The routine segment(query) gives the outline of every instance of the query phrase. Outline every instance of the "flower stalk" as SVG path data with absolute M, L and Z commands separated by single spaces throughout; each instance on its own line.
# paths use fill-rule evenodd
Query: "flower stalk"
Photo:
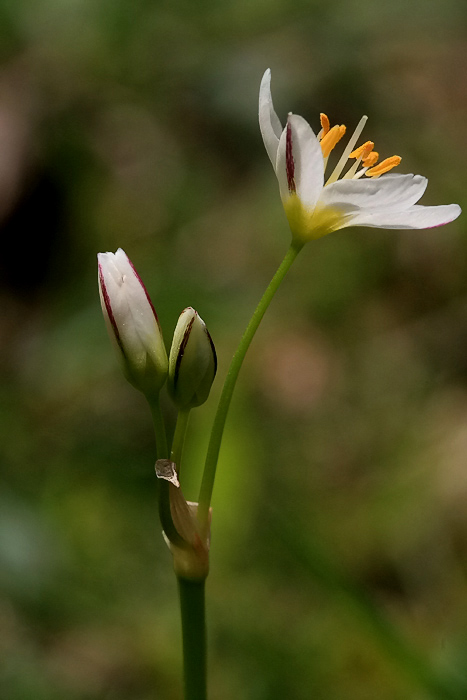
M 160 397 L 158 393 L 157 396 L 148 398 L 148 402 L 150 407 L 152 417 L 155 436 L 156 448 L 156 459 L 165 459 L 168 455 L 168 447 L 165 424 L 160 405 Z
M 180 479 L 181 467 L 184 443 L 188 426 L 191 409 L 189 408 L 179 410 L 178 414 L 171 448 L 170 457 L 171 461 L 177 465 L 177 472 Z
M 205 609 L 205 580 L 191 580 L 178 576 L 178 585 L 181 615 L 184 668 L 184 687 L 185 691 L 184 700 L 207 700 L 207 655 Z
M 277 290 L 304 244 L 293 240 L 282 262 L 272 279 L 255 310 L 233 357 L 225 380 L 212 428 L 205 464 L 199 497 L 198 518 L 203 532 L 208 526 L 209 512 L 216 472 L 219 453 L 228 412 L 237 380 L 244 358 L 263 317 Z

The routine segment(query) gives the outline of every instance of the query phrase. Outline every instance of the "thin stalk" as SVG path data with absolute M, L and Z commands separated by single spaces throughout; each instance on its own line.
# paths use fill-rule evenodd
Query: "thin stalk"
M 178 582 L 181 614 L 184 668 L 184 683 L 185 691 L 184 700 L 207 700 L 207 665 L 206 642 L 205 609 L 205 580 L 192 580 L 178 577 Z
M 170 456 L 171 461 L 175 463 L 178 477 L 180 478 L 181 463 L 184 443 L 189 420 L 190 412 L 190 408 L 184 410 L 180 410 L 178 413 L 176 425 L 172 443 L 172 446 Z
M 198 518 L 203 530 L 207 529 L 208 518 L 221 442 L 228 412 L 237 379 L 246 353 L 264 315 L 280 284 L 303 246 L 303 244 L 293 240 L 281 264 L 276 272 L 254 312 L 234 355 L 226 377 L 213 424 L 205 464 L 199 497 Z
M 156 447 L 156 459 L 166 459 L 169 455 L 166 434 L 165 425 L 160 406 L 159 394 L 156 398 L 148 399 L 151 411 L 155 433 Z

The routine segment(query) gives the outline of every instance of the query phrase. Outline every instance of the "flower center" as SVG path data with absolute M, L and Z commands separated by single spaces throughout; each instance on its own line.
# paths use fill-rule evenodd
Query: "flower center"
M 345 222 L 346 217 L 339 209 L 329 206 L 316 206 L 312 211 L 304 206 L 296 193 L 292 193 L 287 199 L 284 204 L 284 208 L 294 238 L 302 242 L 322 237 L 342 227 Z
M 399 156 L 392 156 L 378 163 L 379 153 L 373 150 L 375 144 L 371 141 L 367 141 L 362 145 L 354 149 L 367 120 L 365 115 L 358 124 L 334 170 L 325 184 L 330 184 L 339 178 L 346 164 L 348 159 L 355 159 L 355 163 L 350 167 L 342 179 L 357 179 L 364 175 L 368 177 L 376 178 L 397 166 L 402 161 Z M 321 130 L 318 135 L 326 168 L 328 156 L 346 132 L 346 127 L 342 125 L 336 125 L 331 128 L 328 116 L 321 112 L 320 116 Z

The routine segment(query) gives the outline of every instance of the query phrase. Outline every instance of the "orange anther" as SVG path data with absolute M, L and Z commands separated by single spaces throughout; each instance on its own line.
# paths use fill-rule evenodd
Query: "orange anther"
M 322 138 L 320 143 L 322 150 L 324 159 L 328 156 L 332 150 L 345 133 L 346 129 L 345 125 L 336 125 L 330 129 L 328 133 Z
M 387 172 L 398 165 L 401 161 L 401 157 L 397 156 L 393 156 L 386 159 L 374 167 L 373 167 L 365 172 L 365 175 L 369 177 L 378 177 L 383 174 Z
M 379 156 L 379 153 L 375 151 L 371 151 L 367 156 L 362 159 L 363 165 L 364 166 L 369 168 L 375 165 L 378 160 Z
M 329 119 L 326 114 L 322 113 L 320 113 L 320 123 L 322 128 L 321 139 L 329 132 L 330 128 L 330 124 Z
M 362 158 L 362 160 L 367 157 L 369 153 L 373 150 L 375 144 L 371 141 L 367 141 L 361 146 L 356 149 L 349 154 L 349 158 Z

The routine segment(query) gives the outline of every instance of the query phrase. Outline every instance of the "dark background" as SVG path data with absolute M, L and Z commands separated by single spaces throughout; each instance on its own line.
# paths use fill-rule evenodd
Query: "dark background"
M 143 277 L 159 314 L 168 345 L 180 310 L 192 304 L 208 324 L 219 354 L 219 374 L 209 402 L 193 414 L 186 461 L 187 497 L 195 499 L 210 424 L 228 362 L 252 310 L 288 246 L 289 234 L 275 179 L 257 126 L 257 94 L 264 69 L 272 68 L 274 104 L 283 121 L 289 109 L 306 117 L 317 130 L 320 110 L 351 130 L 363 113 L 371 117 L 365 131 L 383 157 L 396 153 L 404 157 L 398 172 L 420 172 L 431 180 L 422 204 L 466 203 L 467 5 L 461 0 L 251 1 L 0 0 L 0 212 L 2 231 L 0 271 L 1 444 L 0 503 L 0 696 L 6 700 L 177 700 L 181 697 L 179 627 L 175 582 L 157 518 L 152 426 L 145 402 L 122 378 L 105 331 L 97 296 L 96 253 L 123 247 Z M 406 641 L 433 665 L 463 672 L 467 650 L 467 244 L 464 217 L 446 227 L 423 231 L 344 230 L 306 246 L 269 311 L 243 368 L 226 431 L 216 485 L 208 609 L 212 698 L 227 700 L 400 700 L 429 697 L 406 674 L 344 597 L 316 577 L 314 550 L 318 545 L 347 576 L 369 594 Z

